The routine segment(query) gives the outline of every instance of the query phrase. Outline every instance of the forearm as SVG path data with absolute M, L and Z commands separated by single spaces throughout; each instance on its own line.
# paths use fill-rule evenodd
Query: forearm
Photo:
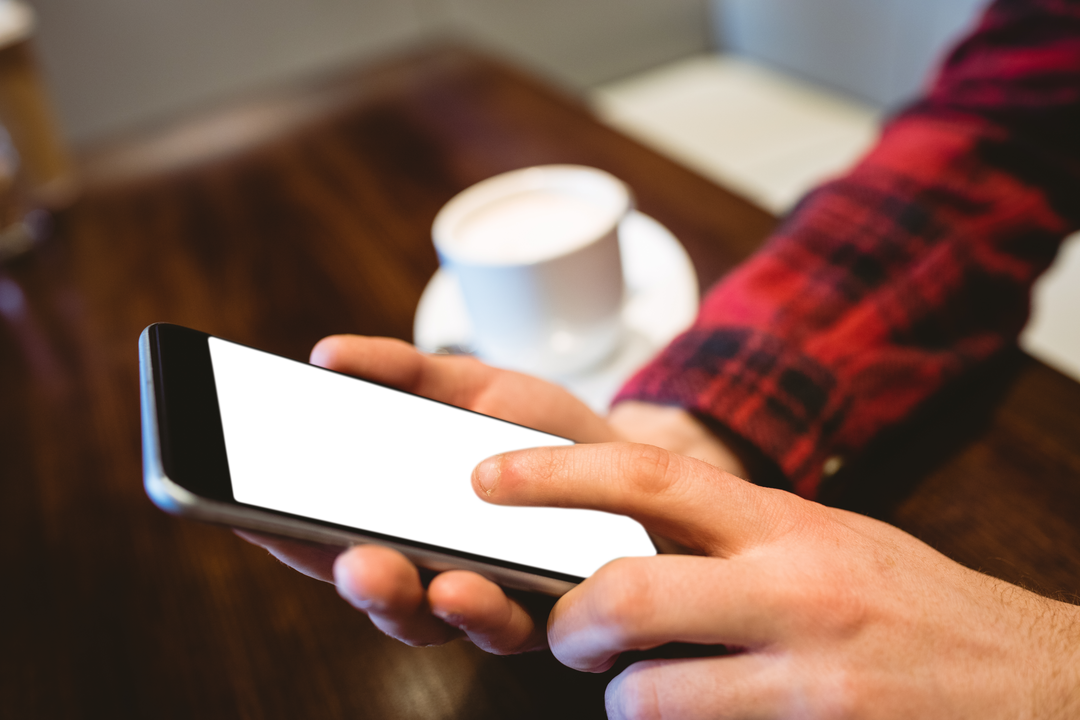
M 959 677 L 959 682 L 969 681 L 975 690 L 986 689 L 996 683 L 1018 699 L 1016 716 L 1036 720 L 1072 720 L 1080 716 L 1080 606 L 1047 598 L 995 579 L 985 578 L 978 590 L 977 602 L 997 605 L 996 622 L 989 622 L 986 630 L 992 635 L 1003 638 L 1013 636 L 1013 641 L 1000 643 L 1000 657 L 997 677 Z
M 1053 606 L 1048 608 L 1048 638 L 1047 669 L 1044 680 L 1046 689 L 1037 688 L 1032 716 L 1038 718 L 1058 718 L 1062 720 L 1080 718 L 1080 606 L 1053 601 Z

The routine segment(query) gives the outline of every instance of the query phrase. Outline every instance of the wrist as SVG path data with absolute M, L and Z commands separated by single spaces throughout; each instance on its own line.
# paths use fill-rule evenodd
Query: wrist
M 608 418 L 609 424 L 623 440 L 654 445 L 685 456 L 705 461 L 729 473 L 748 479 L 746 467 L 738 455 L 712 431 L 690 413 L 682 408 L 635 401 L 626 401 L 614 406 Z

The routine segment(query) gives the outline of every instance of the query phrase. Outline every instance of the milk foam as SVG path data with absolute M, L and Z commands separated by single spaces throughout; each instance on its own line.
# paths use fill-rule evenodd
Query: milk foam
M 587 244 L 609 229 L 613 221 L 611 207 L 568 193 L 551 190 L 534 190 L 516 194 L 485 205 L 466 216 L 456 228 L 453 241 L 455 253 L 486 263 L 519 264 L 538 262 L 567 253 Z

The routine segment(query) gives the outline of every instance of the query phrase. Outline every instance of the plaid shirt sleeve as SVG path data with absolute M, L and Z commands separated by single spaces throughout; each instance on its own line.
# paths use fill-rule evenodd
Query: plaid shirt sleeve
M 1080 225 L 1080 0 L 998 0 L 989 9 L 976 31 L 951 54 L 925 98 L 896 116 L 886 127 L 877 146 L 847 174 L 811 192 L 756 254 L 708 291 L 695 324 L 628 382 L 617 398 L 680 406 L 735 433 L 777 464 L 797 493 L 814 497 L 828 465 L 859 452 L 881 430 L 900 421 L 951 380 L 1013 343 L 1028 316 L 1031 283 L 1051 263 L 1062 238 Z

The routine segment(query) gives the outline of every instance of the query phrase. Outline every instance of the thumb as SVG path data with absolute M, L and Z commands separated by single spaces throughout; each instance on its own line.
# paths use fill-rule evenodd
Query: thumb
M 396 339 L 350 335 L 337 335 L 323 338 L 312 349 L 309 359 L 312 364 L 329 369 L 409 391 L 417 387 L 423 374 L 424 357 L 412 345 Z

